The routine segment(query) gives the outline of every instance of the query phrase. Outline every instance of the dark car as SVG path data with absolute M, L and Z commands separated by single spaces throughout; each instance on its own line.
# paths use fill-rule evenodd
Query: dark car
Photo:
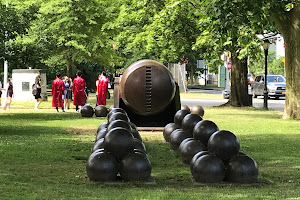
M 284 97 L 286 93 L 286 82 L 285 78 L 281 75 L 267 75 L 267 83 L 268 97 L 274 97 L 277 99 L 279 99 L 279 97 Z M 264 95 L 264 75 L 260 75 L 256 77 L 252 85 L 252 93 L 254 98 L 258 97 L 256 96 Z

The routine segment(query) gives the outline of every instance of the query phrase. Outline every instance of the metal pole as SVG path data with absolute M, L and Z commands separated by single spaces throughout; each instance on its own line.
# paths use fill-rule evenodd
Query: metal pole
M 264 49 L 265 57 L 265 73 L 264 88 L 264 107 L 262 107 L 266 110 L 268 110 L 268 97 L 267 82 L 267 61 L 268 53 L 268 49 Z
M 8 76 L 8 60 L 7 62 L 6 58 L 4 58 L 4 77 L 3 82 L 4 80 L 3 85 L 5 85 L 6 87 Z M 7 51 L 8 39 L 8 33 L 6 29 L 5 34 L 5 56 L 7 55 Z M 7 12 L 8 5 L 8 1 L 6 1 L 6 10 Z M 7 26 L 7 21 L 6 24 Z

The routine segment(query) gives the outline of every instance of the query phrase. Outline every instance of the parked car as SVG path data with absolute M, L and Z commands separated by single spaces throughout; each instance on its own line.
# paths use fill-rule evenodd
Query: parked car
M 277 99 L 279 99 L 279 97 L 284 97 L 286 93 L 286 82 L 285 78 L 281 75 L 267 75 L 267 83 L 268 97 L 274 97 Z M 264 80 L 265 76 L 263 75 L 259 75 L 258 77 L 257 75 L 252 85 L 252 93 L 254 98 L 256 98 L 258 96 L 264 95 Z

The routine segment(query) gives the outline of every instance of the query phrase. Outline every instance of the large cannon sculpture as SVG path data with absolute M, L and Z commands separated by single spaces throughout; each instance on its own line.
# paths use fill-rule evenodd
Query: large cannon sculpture
M 127 113 L 131 121 L 138 126 L 145 127 L 162 127 L 171 122 L 173 122 L 174 115 L 181 108 L 180 102 L 179 89 L 178 85 L 174 80 L 169 70 L 162 64 L 153 60 L 141 60 L 130 65 L 121 77 L 115 77 L 114 94 L 114 107 L 119 107 L 124 109 Z

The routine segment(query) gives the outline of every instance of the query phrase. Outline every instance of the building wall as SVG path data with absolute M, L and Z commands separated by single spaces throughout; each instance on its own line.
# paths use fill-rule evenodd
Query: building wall
M 168 63 L 168 68 L 171 73 L 172 73 L 174 80 L 178 83 L 180 90 L 182 90 L 186 91 L 186 64 L 178 65 L 180 64 L 172 63 Z
M 41 85 L 43 84 L 47 85 L 46 76 L 46 74 L 44 70 L 38 69 L 16 69 L 12 71 L 12 78 L 14 91 L 13 100 L 18 101 L 34 101 L 35 99 L 33 95 L 32 94 L 32 86 L 35 82 L 35 79 L 37 75 L 41 75 Z M 42 95 L 43 100 L 47 100 L 47 90 L 45 86 L 42 90 L 41 97 Z

